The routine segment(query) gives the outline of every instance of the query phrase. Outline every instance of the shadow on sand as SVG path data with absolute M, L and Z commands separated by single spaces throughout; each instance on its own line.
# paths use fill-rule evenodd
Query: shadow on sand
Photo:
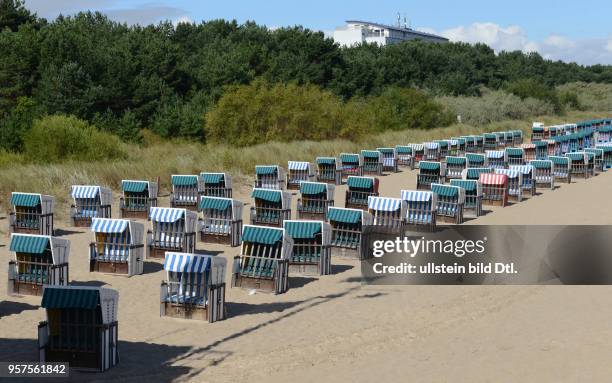
M 19 314 L 24 311 L 31 310 L 38 310 L 39 307 L 31 304 L 21 302 L 5 301 L 0 301 L 0 318 L 16 314 Z M 0 346 L 2 345 L 0 342 Z

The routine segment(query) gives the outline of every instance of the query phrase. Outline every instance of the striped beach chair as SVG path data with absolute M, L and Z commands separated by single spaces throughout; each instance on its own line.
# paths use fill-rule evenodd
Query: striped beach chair
M 330 207 L 327 214 L 328 221 L 331 227 L 331 238 L 332 254 L 342 257 L 355 258 L 361 258 L 365 253 L 361 251 L 361 240 L 364 227 L 372 224 L 372 217 L 369 212 L 364 211 L 361 209 L 355 209 L 335 207 Z
M 435 192 L 427 191 L 401 190 L 401 199 L 407 202 L 406 225 L 409 230 L 417 230 L 434 231 L 436 228 L 436 214 L 437 202 Z
M 467 180 L 478 180 L 480 179 L 480 175 L 486 173 L 494 173 L 494 169 L 489 167 L 482 167 L 480 168 L 471 168 L 465 169 L 462 173 L 462 179 Z
M 487 158 L 485 154 L 479 153 L 466 153 L 467 165 L 468 168 L 477 168 L 486 167 L 488 162 L 487 163 Z
M 202 172 L 200 176 L 203 182 L 203 196 L 215 197 L 232 198 L 232 178 L 229 174 L 221 172 Z
M 608 143 L 610 144 L 603 144 L 597 145 L 597 148 L 602 150 L 603 152 L 603 156 L 602 165 L 604 169 L 608 169 L 612 168 L 612 143 Z
M 255 178 L 254 187 L 257 188 L 284 190 L 286 186 L 286 173 L 285 169 L 277 165 L 256 165 L 255 170 Z
M 521 145 L 522 150 L 523 148 L 525 158 L 525 162 L 528 163 L 531 161 L 536 159 L 536 147 L 534 143 L 525 143 Z
M 331 227 L 329 223 L 319 221 L 293 220 L 289 220 L 284 222 L 285 233 L 293 239 L 292 253 L 289 259 L 289 273 L 292 275 L 327 275 L 331 274 Z
M 475 152 L 478 153 L 484 153 L 484 135 L 476 135 L 475 138 Z
M 309 162 L 301 161 L 288 161 L 288 172 L 286 178 L 286 188 L 289 190 L 298 190 L 301 182 L 308 181 L 314 181 L 316 177 L 315 173 L 315 169 L 313 165 Z
M 446 158 L 446 178 L 451 179 L 461 179 L 462 171 L 467 168 L 468 161 L 466 157 L 448 156 Z
M 382 175 L 383 171 L 383 157 L 382 153 L 377 150 L 362 150 L 361 155 L 363 158 L 363 175 Z
M 512 201 L 518 202 L 522 202 L 523 191 L 523 187 L 522 172 L 517 169 L 495 169 L 495 174 L 503 174 L 507 176 L 508 184 L 508 199 Z
M 419 168 L 419 172 L 417 175 L 417 190 L 429 190 L 432 183 L 444 183 L 446 175 L 446 164 L 441 162 L 425 161 L 421 161 Z
M 71 226 L 84 227 L 90 227 L 93 218 L 110 218 L 111 214 L 112 194 L 111 189 L 98 186 L 88 185 L 73 185 L 71 191 L 71 195 L 73 199 L 73 203 L 70 209 Z
M 487 166 L 498 169 L 496 168 L 505 168 L 505 151 L 503 150 L 486 150 L 485 153 L 487 160 Z
M 564 155 L 569 158 L 571 163 L 571 168 L 570 166 L 572 177 L 587 178 L 589 177 L 588 160 L 588 155 L 584 152 L 572 152 Z
M 554 190 L 554 180 L 555 178 L 553 170 L 553 165 L 552 161 L 548 160 L 534 160 L 529 163 L 533 169 L 533 176 L 536 184 L 536 188 L 545 187 Z
M 518 165 L 525 165 L 525 154 L 523 148 L 507 147 L 505 149 L 505 156 L 504 160 L 507 166 Z
M 535 180 L 533 176 L 533 169 L 531 165 L 511 165 L 510 169 L 519 171 L 522 175 L 522 193 L 523 197 L 527 196 L 531 197 L 536 194 L 536 187 Z
M 151 228 L 147 233 L 147 251 L 146 258 L 153 258 L 164 259 L 166 251 L 177 252 L 194 252 L 195 250 L 197 223 L 197 214 L 193 211 L 181 208 L 152 207 L 150 211 L 150 216 Z
M 199 208 L 200 212 L 199 226 L 200 240 L 205 243 L 213 243 L 229 245 L 235 247 L 240 245 L 240 237 L 243 223 L 242 218 L 244 203 L 238 200 L 229 198 L 204 196 L 201 200 Z
M 423 144 L 410 144 L 413 150 L 413 156 L 414 160 L 413 161 L 415 167 L 419 167 L 418 166 L 420 162 L 421 161 L 425 159 L 425 145 Z
M 368 199 L 368 211 L 373 218 L 372 225 L 386 228 L 389 232 L 402 237 L 404 233 L 406 210 L 407 205 L 405 201 L 399 198 L 395 198 L 371 196 Z
M 291 236 L 285 234 L 285 228 L 277 228 L 248 225 L 243 225 L 241 254 L 234 258 L 232 286 L 247 289 L 251 289 L 278 294 L 286 292 L 289 288 L 288 277 L 289 260 L 293 251 L 294 242 Z
M 317 175 L 317 182 L 323 182 L 337 185 L 341 185 L 342 175 L 342 171 L 340 163 L 336 157 L 316 157 Z
M 432 184 L 431 187 L 432 192 L 436 195 L 437 202 L 436 209 L 437 222 L 445 222 L 457 224 L 463 223 L 464 219 L 465 190 L 463 188 L 456 186 L 440 184 Z
M 91 230 L 94 234 L 94 242 L 90 243 L 89 250 L 89 268 L 90 272 L 98 272 L 122 274 L 129 276 L 138 275 L 143 273 L 144 260 L 144 225 L 138 222 L 121 219 L 94 218 L 92 222 Z
M 163 268 L 166 274 L 166 279 L 162 281 L 160 291 L 160 315 L 184 319 L 195 319 L 207 321 L 211 323 L 225 319 L 226 315 L 225 302 L 225 275 L 227 268 L 227 260 L 212 253 L 202 253 L 196 254 L 188 253 L 168 252 L 165 256 Z
M 482 186 L 483 194 L 483 205 L 507 206 L 508 198 L 508 177 L 504 174 L 484 173 L 480 175 L 479 181 Z
M 476 137 L 474 136 L 461 136 L 460 138 L 464 139 L 465 141 L 465 148 L 464 152 L 466 153 L 471 152 L 476 152 Z
M 363 158 L 361 154 L 351 153 L 341 153 L 340 158 L 340 163 L 342 178 L 346 178 L 350 176 L 363 176 Z
M 7 295 L 29 295 L 38 296 L 42 295 L 45 286 L 66 286 L 69 282 L 69 263 L 70 241 L 61 238 L 44 235 L 17 233 L 11 233 L 9 244 L 10 257 L 8 264 L 8 278 Z
M 456 150 L 454 153 L 455 156 L 464 156 L 466 152 L 466 140 L 465 138 L 457 137 L 452 137 L 450 141 L 451 143 L 451 147 L 455 147 L 455 140 L 456 142 Z
M 586 153 L 590 153 L 593 154 L 594 166 L 594 170 L 599 172 L 604 171 L 603 164 L 604 150 L 600 148 L 587 148 L 584 150 Z
M 569 157 L 563 156 L 550 156 L 549 159 L 553 164 L 553 172 L 556 180 L 561 180 L 567 183 L 571 183 L 571 161 Z
M 348 208 L 362 209 L 367 210 L 368 206 L 368 198 L 371 196 L 378 196 L 378 190 L 379 182 L 378 178 L 370 177 L 360 177 L 350 176 L 347 180 L 348 189 L 345 196 L 345 207 Z
M 424 151 L 423 160 L 426 161 L 440 161 L 441 157 L 440 150 L 440 146 L 438 142 L 427 142 L 423 144 L 424 146 Z
M 469 216 L 473 218 L 476 218 L 482 215 L 482 187 L 478 180 L 470 180 L 454 179 L 450 181 L 450 185 L 462 188 L 464 191 L 465 198 L 464 207 L 464 217 Z
M 148 219 L 149 211 L 151 207 L 157 206 L 158 188 L 158 183 L 142 180 L 122 180 L 121 187 L 123 194 L 120 200 L 120 206 L 121 218 L 131 218 Z
M 272 189 L 254 188 L 251 194 L 255 205 L 250 208 L 250 224 L 255 225 L 283 227 L 283 220 L 291 219 L 291 200 L 292 196 L 290 192 Z
M 483 133 L 484 141 L 484 150 L 498 150 L 500 146 L 499 143 L 499 136 L 495 133 L 485 133 L 484 135 Z
M 10 201 L 11 209 L 9 216 L 9 233 L 37 234 L 44 235 L 53 235 L 54 227 L 54 211 L 55 199 L 51 196 L 33 193 L 12 192 Z
M 415 160 L 413 147 L 409 145 L 397 145 L 395 148 L 397 155 L 398 159 L 397 163 L 401 166 L 409 167 L 411 170 L 414 169 L 415 164 L 414 163 Z
M 535 122 L 534 122 L 532 126 L 531 141 L 534 142 L 541 140 L 545 138 L 545 128 L 543 123 Z
M 445 158 L 448 154 L 449 156 L 449 142 L 446 140 L 436 140 L 432 142 L 434 142 L 438 144 L 439 148 L 439 152 L 440 160 Z
M 197 175 L 172 175 L 171 178 L 172 191 L 170 197 L 170 207 L 185 208 L 196 211 L 198 206 L 200 197 L 203 192 L 203 187 L 204 185 L 201 176 Z
M 520 130 L 515 130 L 511 131 L 513 138 L 513 142 L 511 146 L 513 146 L 517 147 L 523 143 L 523 132 Z
M 335 185 L 326 183 L 302 182 L 300 185 L 300 197 L 297 203 L 297 219 L 321 220 L 325 220 L 327 212 L 329 207 L 334 206 L 334 201 Z
M 535 148 L 535 152 L 536 160 L 546 160 L 548 157 L 548 142 L 545 140 L 540 140 L 542 141 L 538 141 L 534 142 Z
M 383 171 L 387 171 L 398 172 L 398 156 L 395 148 L 390 148 L 376 148 L 382 155 L 383 164 L 382 169 Z

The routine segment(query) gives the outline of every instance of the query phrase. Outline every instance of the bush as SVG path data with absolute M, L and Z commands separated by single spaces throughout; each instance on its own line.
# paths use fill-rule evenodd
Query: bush
M 0 148 L 10 151 L 21 151 L 23 148 L 23 136 L 30 127 L 35 116 L 35 103 L 29 97 L 19 97 L 16 105 L 4 118 L 0 115 Z
M 122 158 L 126 158 L 126 152 L 119 138 L 113 135 L 99 131 L 88 123 L 73 116 L 55 115 L 35 120 L 31 129 L 24 137 L 24 155 L 32 161 L 49 163 L 70 160 L 90 161 Z
M 607 112 L 612 111 L 612 84 L 601 84 L 593 83 L 577 82 L 560 86 L 556 89 L 562 93 L 572 93 L 577 95 L 579 105 L 581 110 L 603 111 Z
M 556 90 L 532 79 L 522 79 L 506 84 L 505 90 L 508 92 L 517 96 L 524 100 L 528 98 L 533 98 L 538 100 L 547 101 L 553 105 L 555 113 L 560 114 L 564 112 L 564 106 L 560 99 Z

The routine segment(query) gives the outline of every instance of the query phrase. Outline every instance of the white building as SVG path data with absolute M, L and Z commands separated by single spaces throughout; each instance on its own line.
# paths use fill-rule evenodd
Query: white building
M 394 26 L 356 20 L 346 20 L 346 26 L 337 28 L 334 32 L 333 36 L 334 40 L 342 46 L 352 46 L 364 43 L 375 43 L 382 46 L 397 43 L 408 40 L 418 39 L 429 42 L 445 43 L 449 40 L 443 37 L 427 33 L 417 31 L 406 27 Z

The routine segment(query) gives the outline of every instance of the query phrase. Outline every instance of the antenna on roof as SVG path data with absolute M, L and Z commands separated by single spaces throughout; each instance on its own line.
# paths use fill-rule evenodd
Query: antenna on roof
M 404 28 L 408 29 L 407 19 L 405 15 L 404 16 Z
M 397 27 L 401 27 L 401 17 L 400 12 L 397 12 Z

